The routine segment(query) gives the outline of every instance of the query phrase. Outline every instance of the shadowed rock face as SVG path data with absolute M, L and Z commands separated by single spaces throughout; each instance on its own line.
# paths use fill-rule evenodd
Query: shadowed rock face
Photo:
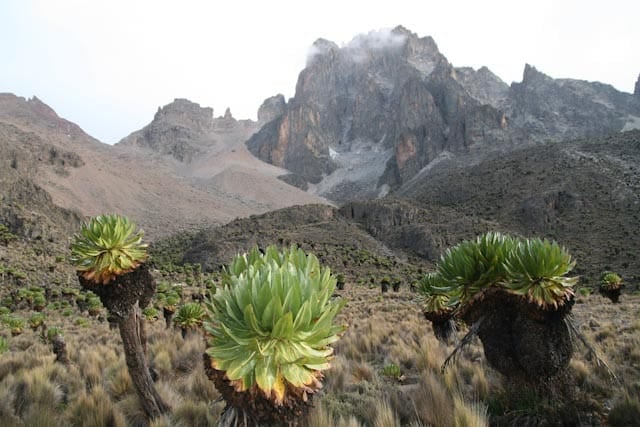
M 444 160 L 399 189 L 395 195 L 405 197 L 422 208 L 447 207 L 459 213 L 450 215 L 451 219 L 479 218 L 487 222 L 493 230 L 509 231 L 526 236 L 540 236 L 554 239 L 566 246 L 578 262 L 576 273 L 584 278 L 585 282 L 595 283 L 603 270 L 612 270 L 628 278 L 640 277 L 636 255 L 640 249 L 637 224 L 640 217 L 640 131 L 636 130 L 616 134 L 608 137 L 567 141 L 522 147 L 506 153 L 491 153 L 481 160 L 460 156 L 454 159 Z M 424 215 L 425 220 L 432 224 L 438 221 L 437 217 Z M 467 233 L 465 238 L 472 238 L 475 232 Z
M 286 102 L 284 96 L 280 94 L 266 99 L 260 107 L 257 114 L 258 120 L 259 123 L 264 124 L 268 123 L 275 119 L 279 118 L 285 113 L 286 109 Z
M 323 39 L 316 41 L 310 51 L 306 68 L 300 73 L 294 98 L 284 105 L 284 98 L 276 97 L 265 100 L 265 118 L 272 119 L 246 143 L 252 153 L 263 160 L 287 169 L 311 183 L 310 190 L 340 202 L 383 195 L 407 182 L 442 153 L 473 153 L 496 149 L 509 149 L 512 145 L 607 134 L 640 126 L 640 97 L 619 92 L 609 85 L 566 79 L 553 79 L 526 64 L 522 82 L 508 86 L 487 68 L 452 67 L 430 36 L 421 38 L 401 26 L 389 31 L 380 31 L 359 36 L 343 47 Z

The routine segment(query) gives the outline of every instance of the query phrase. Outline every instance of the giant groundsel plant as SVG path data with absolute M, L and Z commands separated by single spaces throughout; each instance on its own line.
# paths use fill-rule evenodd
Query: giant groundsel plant
M 445 251 L 434 271 L 425 275 L 418 287 L 420 303 L 426 318 L 432 321 L 434 332 L 438 338 L 449 339 L 454 321 L 460 321 L 470 326 L 468 335 L 462 340 L 462 345 L 469 342 L 472 336 L 478 335 L 483 343 L 485 355 L 492 366 L 506 375 L 538 382 L 554 376 L 566 368 L 573 352 L 568 322 L 564 318 L 571 309 L 577 278 L 568 276 L 575 264 L 567 250 L 553 241 L 538 239 L 522 239 L 491 231 L 470 241 L 465 241 Z
M 170 411 L 170 407 L 159 395 L 153 384 L 144 352 L 144 323 L 140 310 L 148 305 L 156 289 L 156 284 L 147 267 L 144 263 L 147 259 L 147 244 L 142 243 L 143 230 L 136 230 L 135 224 L 126 217 L 114 214 L 112 215 L 98 215 L 82 225 L 80 233 L 76 234 L 71 245 L 71 261 L 77 272 L 79 282 L 83 288 L 94 292 L 109 312 L 109 316 L 117 323 L 122 341 L 127 365 L 132 381 L 145 412 L 149 419 L 157 418 Z
M 335 317 L 345 304 L 344 300 L 331 298 L 337 284 L 329 269 L 321 267 L 316 257 L 295 247 L 282 251 L 272 245 L 263 253 L 256 248 L 234 259 L 223 274 L 222 288 L 209 297 L 204 327 L 209 341 L 205 356 L 205 368 L 229 406 L 222 419 L 249 419 L 254 425 L 286 423 L 304 414 L 314 393 L 322 387 L 321 381 L 329 365 L 334 350 L 329 346 L 338 340 L 345 328 L 335 323 Z

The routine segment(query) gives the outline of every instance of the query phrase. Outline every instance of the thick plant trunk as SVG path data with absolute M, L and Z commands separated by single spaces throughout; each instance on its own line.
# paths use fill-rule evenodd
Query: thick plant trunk
M 533 384 L 544 383 L 550 379 L 562 374 L 567 368 L 573 353 L 573 347 L 570 332 L 564 318 L 570 311 L 574 301 L 570 301 L 555 311 L 545 311 L 503 292 L 487 292 L 483 300 L 476 303 L 462 315 L 466 323 L 473 324 L 480 317 L 484 318 L 478 330 L 478 335 L 483 345 L 485 355 L 490 365 L 505 376 L 515 379 L 521 379 Z
M 150 418 L 153 419 L 169 412 L 170 408 L 163 400 L 156 391 L 149 371 L 139 333 L 139 325 L 136 310 L 131 310 L 129 314 L 120 320 L 118 324 L 120 333 L 123 343 L 125 358 L 129 373 L 145 411 Z
M 171 326 L 171 322 L 174 311 L 163 307 L 163 314 L 165 321 L 165 325 L 166 329 L 169 329 Z
M 61 335 L 57 335 L 53 338 L 52 343 L 53 352 L 56 356 L 56 362 L 66 365 L 70 364 L 69 363 L 68 355 L 64 339 Z
M 619 303 L 619 298 L 622 290 L 622 286 L 618 288 L 612 289 L 599 288 L 599 292 L 602 296 L 610 299 L 612 303 L 616 304 Z
M 146 327 L 144 319 L 140 310 L 136 308 L 136 317 L 138 328 L 138 332 L 140 339 L 141 345 L 143 352 L 146 358 L 147 352 L 147 340 Z
M 156 289 L 156 285 L 146 266 L 142 265 L 138 269 L 117 278 L 107 285 L 99 285 L 85 279 L 80 275 L 78 277 L 81 285 L 97 294 L 108 311 L 110 319 L 117 323 L 123 343 L 125 358 L 129 373 L 139 398 L 148 417 L 153 419 L 170 412 L 170 408 L 162 399 L 155 389 L 145 357 L 146 335 L 142 324 L 143 320 L 139 310 L 148 305 Z

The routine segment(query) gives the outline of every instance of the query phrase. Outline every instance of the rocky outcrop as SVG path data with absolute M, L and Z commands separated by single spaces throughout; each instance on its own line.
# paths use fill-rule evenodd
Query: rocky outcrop
M 553 79 L 527 63 L 524 70 L 522 83 L 512 83 L 505 111 L 511 127 L 517 130 L 519 139 L 525 141 L 559 140 L 583 137 L 603 135 L 623 130 L 627 122 L 640 114 L 640 103 L 630 95 L 619 92 L 609 85 L 570 79 Z
M 247 133 L 251 134 L 256 123 L 249 120 L 237 120 L 233 117 L 230 108 L 226 108 L 224 115 L 214 118 L 214 110 L 209 107 L 202 107 L 198 104 L 185 99 L 178 98 L 171 103 L 163 107 L 159 107 L 152 122 L 143 128 L 122 139 L 117 145 L 142 147 L 174 158 L 183 163 L 190 163 L 210 155 L 217 142 L 222 139 L 230 139 L 229 135 L 236 135 L 244 141 Z
M 455 77 L 468 92 L 475 99 L 481 104 L 491 105 L 495 108 L 504 108 L 508 96 L 509 86 L 485 66 L 477 70 L 477 71 L 470 67 L 463 67 L 455 68 Z
M 640 97 L 640 74 L 639 74 L 638 78 L 635 84 L 634 93 L 634 94 L 636 97 Z
M 33 132 L 22 131 L 17 127 L 0 121 L 0 224 L 4 224 L 12 233 L 28 239 L 37 240 L 51 240 L 62 241 L 76 230 L 80 223 L 80 216 L 75 212 L 58 207 L 53 202 L 50 194 L 36 183 L 37 176 L 45 169 L 49 169 L 58 174 L 68 174 L 70 168 L 79 167 L 84 164 L 82 159 L 74 152 L 64 150 L 57 146 L 46 142 Z M 55 117 L 48 113 L 50 120 L 62 120 Z
M 259 124 L 265 124 L 271 122 L 271 121 L 280 117 L 285 113 L 286 107 L 286 102 L 284 97 L 281 93 L 277 95 L 266 99 L 259 108 L 257 115 Z
M 198 104 L 185 99 L 175 99 L 173 102 L 163 107 L 159 107 L 152 122 L 140 130 L 135 132 L 121 140 L 118 144 L 139 146 L 149 148 L 162 154 L 170 155 L 182 162 L 189 162 L 195 157 L 204 153 L 198 146 L 201 141 L 206 139 L 214 126 L 213 109 L 208 107 L 202 107 Z

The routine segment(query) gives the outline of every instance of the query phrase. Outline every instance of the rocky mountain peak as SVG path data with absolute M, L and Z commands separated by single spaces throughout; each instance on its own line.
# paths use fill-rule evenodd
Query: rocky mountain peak
M 49 139 L 53 133 L 62 142 L 70 141 L 85 142 L 90 141 L 95 142 L 95 140 L 86 134 L 79 126 L 72 122 L 61 118 L 51 107 L 35 96 L 29 99 L 9 93 L 0 93 L 0 121 L 14 125 L 31 132 L 35 132 L 40 135 L 46 135 Z
M 396 29 L 382 29 L 363 34 L 358 35 L 351 40 L 344 48 L 348 50 L 365 50 L 369 51 L 376 50 L 392 49 L 402 47 L 410 37 L 416 37 L 416 35 L 402 27 L 396 27 Z
M 527 63 L 524 68 L 522 84 L 532 84 L 538 82 L 545 82 L 543 81 L 549 82 L 553 80 L 545 74 L 539 71 L 533 66 Z
M 455 68 L 455 79 L 460 82 L 471 95 L 482 104 L 487 104 L 497 108 L 502 107 L 508 95 L 509 86 L 485 66 L 477 70 L 477 71 L 470 67 L 459 67 Z
M 54 110 L 35 96 L 27 100 L 27 102 L 33 111 L 39 116 L 45 119 L 52 120 L 60 120 L 60 118 Z
M 635 84 L 634 95 L 637 95 L 635 96 L 640 97 L 640 74 L 639 74 L 638 78 Z
M 339 202 L 359 198 L 378 197 L 401 186 L 446 152 L 454 155 L 507 149 L 517 143 L 527 143 L 606 134 L 640 124 L 640 97 L 621 93 L 608 85 L 568 79 L 554 79 L 529 64 L 525 64 L 522 82 L 508 85 L 486 67 L 475 70 L 469 67 L 454 67 L 440 51 L 432 37 L 420 37 L 400 25 L 393 29 L 379 30 L 357 36 L 341 47 L 330 41 L 318 39 L 311 48 L 307 66 L 299 75 L 295 95 L 287 104 L 278 96 L 265 101 L 262 108 L 262 128 L 247 141 L 248 150 L 261 159 L 289 170 L 303 189 L 308 183 L 310 190 Z
M 332 58 L 339 50 L 339 48 L 337 44 L 323 38 L 318 38 L 312 45 L 307 53 L 307 67 L 314 63 L 316 61 L 320 59 Z
M 168 125 L 180 126 L 202 131 L 210 129 L 212 124 L 214 110 L 209 107 L 202 107 L 198 104 L 182 98 L 176 98 L 172 103 L 168 104 L 163 107 L 159 107 L 153 122 L 158 123 L 162 122 Z
M 228 120 L 235 120 L 233 116 L 229 107 L 227 107 L 224 114 L 223 119 Z
M 213 115 L 213 109 L 209 107 L 202 107 L 198 104 L 182 98 L 176 98 L 172 103 L 159 107 L 152 122 L 140 130 L 133 133 L 122 140 L 117 144 L 128 145 L 134 145 L 149 148 L 162 154 L 167 154 L 183 162 L 189 162 L 203 152 L 201 146 L 206 145 L 215 126 Z
M 311 48 L 312 58 L 299 76 L 295 96 L 285 105 L 284 99 L 272 98 L 264 102 L 264 106 L 274 105 L 273 119 L 248 141 L 248 148 L 259 158 L 290 170 L 301 179 L 317 186 L 312 190 L 340 201 L 345 193 L 362 197 L 378 196 L 410 176 L 448 147 L 462 148 L 476 143 L 479 135 L 485 135 L 487 140 L 492 139 L 494 130 L 500 132 L 500 115 L 488 109 L 475 111 L 473 119 L 465 121 L 464 117 L 481 103 L 472 97 L 455 78 L 456 72 L 431 37 L 420 37 L 403 27 L 373 31 L 355 37 L 342 47 L 320 38 Z

